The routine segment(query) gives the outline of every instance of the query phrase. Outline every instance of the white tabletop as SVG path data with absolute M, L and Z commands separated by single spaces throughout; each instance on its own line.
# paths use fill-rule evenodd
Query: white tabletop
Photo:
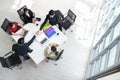
M 40 38 L 42 37 L 40 36 L 44 37 L 46 36 L 47 38 L 46 34 L 45 36 L 42 36 L 45 34 L 43 33 L 40 35 L 36 36 L 37 40 L 36 38 L 30 46 L 31 49 L 33 49 L 33 52 L 32 53 L 28 53 L 28 54 L 37 66 L 45 57 L 44 56 L 44 50 L 49 43 L 55 43 L 61 45 L 67 40 L 67 38 L 56 26 L 52 26 L 55 30 L 56 32 L 57 33 L 50 38 L 49 37 L 47 43 L 43 45 L 41 43 L 40 45 L 40 41 L 39 43 L 37 39 Z M 25 42 L 28 42 L 33 36 L 38 29 L 39 31 L 39 27 L 37 26 L 35 25 L 37 24 L 29 23 L 27 24 L 23 27 L 29 31 L 25 37 Z M 17 42 L 18 40 L 21 36 L 13 36 L 12 34 L 13 39 Z M 21 33 L 22 31 L 22 30 L 21 28 L 18 32 L 17 30 L 17 33 Z M 59 33 L 59 35 L 56 34 Z

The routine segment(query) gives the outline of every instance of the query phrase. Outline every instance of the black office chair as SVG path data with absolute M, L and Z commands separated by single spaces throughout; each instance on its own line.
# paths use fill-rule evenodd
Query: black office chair
M 20 18 L 24 23 L 25 25 L 25 21 L 23 16 L 24 12 L 24 9 L 28 7 L 25 5 L 18 10 L 17 11 L 18 14 Z
M 20 66 L 20 70 L 22 68 L 20 64 L 22 63 L 22 62 L 19 56 L 14 54 L 11 50 L 10 52 L 6 54 L 2 57 L 0 57 L 0 61 L 2 65 L 2 67 L 8 68 L 11 69 L 16 66 Z
M 63 54 L 64 50 L 64 49 L 60 51 L 55 59 L 50 58 L 50 57 L 46 59 L 51 60 L 52 60 L 56 62 L 57 61 L 61 58 L 62 58 L 61 55 Z M 54 64 L 57 65 L 57 63 Z
M 70 26 L 72 26 L 76 19 L 76 15 L 69 9 L 69 10 L 66 17 L 64 18 L 64 22 L 63 22 L 62 26 L 66 31 L 69 27 L 70 29 Z
M 9 33 L 8 29 L 7 31 L 8 25 L 10 22 L 6 17 L 1 27 L 5 32 L 9 34 Z

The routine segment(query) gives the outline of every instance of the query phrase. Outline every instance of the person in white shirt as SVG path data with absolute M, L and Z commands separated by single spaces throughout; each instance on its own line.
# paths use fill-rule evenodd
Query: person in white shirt
M 44 52 L 44 56 L 46 57 L 45 61 L 48 62 L 49 59 L 56 59 L 56 58 L 59 53 L 59 47 L 58 46 L 60 45 L 53 43 L 51 44 L 48 45 L 50 46 L 47 46 Z

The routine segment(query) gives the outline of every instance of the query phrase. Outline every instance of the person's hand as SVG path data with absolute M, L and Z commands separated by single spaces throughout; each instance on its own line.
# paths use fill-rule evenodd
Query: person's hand
M 18 22 L 18 26 L 23 27 L 23 25 L 19 23 Z
M 27 30 L 23 27 L 21 28 L 25 31 L 29 31 Z
M 32 23 L 35 23 L 37 21 L 36 18 L 33 18 L 32 21 Z
M 49 46 L 46 46 L 46 49 L 49 49 Z
M 17 36 L 23 36 L 25 35 L 21 34 L 12 33 L 12 35 Z
M 52 46 L 52 43 L 50 43 L 49 46 Z
M 35 32 L 36 35 L 40 35 L 43 31 L 39 30 Z
M 37 35 L 39 35 L 39 30 L 34 33 Z

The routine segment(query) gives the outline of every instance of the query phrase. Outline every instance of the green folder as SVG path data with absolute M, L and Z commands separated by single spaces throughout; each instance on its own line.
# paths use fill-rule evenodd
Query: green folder
M 48 22 L 44 25 L 43 30 L 46 30 L 50 25 L 50 23 Z

